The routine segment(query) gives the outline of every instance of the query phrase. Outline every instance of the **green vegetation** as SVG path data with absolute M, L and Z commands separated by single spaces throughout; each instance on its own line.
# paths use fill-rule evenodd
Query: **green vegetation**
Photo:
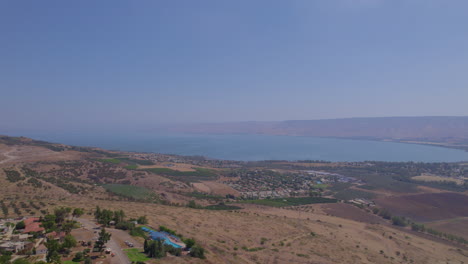
M 222 196 L 208 194 L 200 192 L 195 191 L 191 193 L 188 193 L 184 194 L 185 196 L 192 197 L 199 199 L 203 199 L 219 201 L 225 198 Z
M 267 199 L 253 200 L 249 200 L 239 201 L 242 203 L 246 203 L 263 205 L 275 207 L 278 207 L 293 206 L 309 204 L 322 203 L 336 203 L 337 201 L 338 200 L 334 199 L 319 197 L 295 197 L 293 198 L 287 198 Z
M 136 170 L 138 167 L 138 165 L 132 164 L 134 165 L 128 165 L 124 167 L 127 169 L 132 170 Z
M 127 255 L 130 261 L 135 262 L 144 262 L 150 260 L 150 259 L 144 252 L 140 252 L 140 249 L 132 248 L 128 249 L 124 249 L 124 251 Z
M 154 165 L 154 163 L 152 161 L 148 160 L 133 159 L 127 158 L 117 158 L 117 159 L 130 165 Z
M 222 204 L 219 204 L 215 205 L 210 205 L 203 208 L 203 209 L 212 210 L 237 210 L 242 209 L 241 207 L 230 205 Z
M 113 157 L 115 158 L 99 159 L 97 160 L 104 163 L 118 164 L 122 163 L 126 163 L 127 164 L 126 168 L 132 169 L 136 169 L 138 166 L 136 165 L 152 165 L 154 164 L 152 161 L 148 160 L 132 159 L 124 157 Z
M 404 217 L 394 216 L 391 218 L 392 222 L 393 225 L 405 227 L 408 224 L 405 218 Z
M 106 184 L 102 186 L 108 191 L 117 195 L 118 195 L 136 200 L 149 200 L 154 197 L 153 196 L 153 192 L 150 190 L 146 188 L 138 186 L 122 184 Z
M 173 179 L 186 182 L 194 182 L 214 180 L 218 177 L 214 170 L 202 168 L 195 168 L 195 171 L 182 171 L 174 170 L 167 168 L 152 168 L 150 169 L 144 169 L 147 171 L 156 174 L 166 176 Z
M 114 158 L 110 158 L 108 159 L 98 159 L 98 161 L 106 163 L 117 164 L 119 164 L 121 161 L 118 159 Z
M 99 234 L 98 240 L 96 241 L 94 247 L 98 250 L 96 251 L 101 252 L 103 251 L 106 244 L 110 239 L 111 238 L 111 234 L 107 232 L 106 232 L 105 228 L 102 228 Z
M 20 173 L 19 172 L 15 170 L 11 170 L 3 169 L 6 175 L 8 181 L 13 182 L 17 182 L 25 179 L 25 177 L 22 177 Z
M 98 206 L 97 206 L 94 213 L 95 218 L 98 223 L 103 225 L 105 226 L 109 226 L 110 221 L 114 221 L 115 225 L 117 225 L 123 222 L 125 222 L 125 214 L 123 210 L 120 210 L 114 211 L 106 209 L 102 209 Z

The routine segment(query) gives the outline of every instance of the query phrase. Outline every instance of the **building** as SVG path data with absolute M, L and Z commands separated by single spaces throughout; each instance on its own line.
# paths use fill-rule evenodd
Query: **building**
M 63 232 L 57 232 L 53 231 L 53 232 L 48 233 L 45 235 L 48 240 L 61 240 L 59 241 L 63 240 L 63 239 L 66 235 L 66 233 L 62 231 Z
M 41 223 L 38 221 L 41 220 L 37 217 L 31 217 L 24 220 L 25 226 L 23 233 L 39 232 L 44 232 L 45 228 L 41 227 Z
M 11 236 L 11 240 L 14 242 L 22 241 L 26 240 L 30 237 L 32 237 L 31 235 L 27 234 L 15 234 Z
M 3 250 L 13 252 L 15 253 L 24 249 L 24 242 L 5 242 L 1 244 L 0 245 L 0 250 Z
M 44 244 L 40 244 L 36 249 L 36 255 L 48 254 L 47 253 L 48 251 L 45 245 Z

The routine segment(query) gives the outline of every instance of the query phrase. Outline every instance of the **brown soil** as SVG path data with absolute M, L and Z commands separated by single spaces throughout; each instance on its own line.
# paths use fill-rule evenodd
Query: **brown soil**
M 420 221 L 425 222 L 430 221 L 434 221 L 459 217 L 464 217 L 468 216 L 468 196 L 463 194 L 448 192 L 442 193 L 427 193 L 412 195 L 397 196 L 378 198 L 374 200 L 380 207 L 388 208 L 393 215 L 404 216 L 408 217 L 416 221 Z
M 324 212 L 333 216 L 349 219 L 360 222 L 368 223 L 373 224 L 381 224 L 386 223 L 381 217 L 368 213 L 363 210 L 356 207 L 352 205 L 343 203 L 338 203 L 336 204 L 326 204 L 322 205 L 323 210 Z
M 426 226 L 430 227 L 436 230 L 437 230 L 451 234 L 454 234 L 463 237 L 468 240 L 468 217 L 462 217 L 460 218 L 456 218 L 452 219 L 426 223 Z

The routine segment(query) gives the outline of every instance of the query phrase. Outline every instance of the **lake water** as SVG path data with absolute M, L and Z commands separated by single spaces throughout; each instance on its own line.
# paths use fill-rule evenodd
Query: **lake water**
M 242 160 L 246 161 L 263 160 L 315 160 L 338 161 L 404 161 L 427 162 L 445 162 L 468 161 L 468 151 L 421 145 L 386 142 L 310 137 L 259 135 L 163 135 L 144 133 L 137 134 L 88 135 L 78 134 L 72 134 L 24 135 L 37 139 L 79 146 L 93 146 L 115 150 L 161 153 L 183 155 L 200 155 L 212 158 L 231 160 Z

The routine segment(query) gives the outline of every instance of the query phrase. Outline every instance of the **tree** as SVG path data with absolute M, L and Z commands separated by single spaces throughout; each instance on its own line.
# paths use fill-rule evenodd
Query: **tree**
M 99 206 L 96 206 L 96 211 L 95 209 L 94 215 L 96 220 L 99 220 L 101 215 L 101 210 Z
M 75 223 L 73 222 L 68 221 L 64 223 L 63 223 L 61 227 L 62 230 L 67 234 L 71 233 L 72 229 L 75 227 Z
M 137 219 L 137 223 L 140 224 L 148 224 L 148 221 L 146 216 L 141 216 Z
M 46 232 L 50 232 L 56 230 L 57 226 L 56 225 L 56 217 L 57 216 L 48 214 L 49 215 L 45 215 L 41 222 L 41 226 L 46 229 Z
M 84 259 L 84 264 L 92 264 L 92 261 L 90 257 L 89 256 Z
M 165 256 L 165 250 L 164 243 L 160 240 L 156 240 L 154 241 L 148 242 L 147 249 L 147 253 L 148 257 L 153 258 L 161 258 Z
M 10 263 L 11 257 L 11 252 L 6 252 L 1 255 L 0 256 L 0 264 L 6 264 Z
M 60 256 L 58 253 L 59 250 L 61 246 L 60 245 L 58 241 L 54 240 L 50 240 L 45 243 L 46 248 L 48 249 L 46 257 L 47 262 L 52 263 L 60 263 Z
M 118 210 L 120 211 L 114 211 L 114 215 L 113 220 L 114 220 L 116 224 L 123 222 L 125 217 L 125 214 L 123 210 Z
M 63 242 L 62 247 L 65 248 L 69 249 L 75 247 L 77 245 L 77 241 L 76 240 L 72 235 L 68 234 L 69 235 L 66 235 Z
M 194 200 L 190 200 L 187 206 L 187 207 L 192 208 L 194 208 L 197 209 L 201 207 L 197 204 L 196 203 Z
M 203 258 L 205 258 L 204 251 L 205 251 L 204 248 L 201 247 L 197 245 L 196 245 L 192 247 L 190 251 L 190 256 L 197 258 L 205 259 Z
M 105 228 L 102 228 L 99 234 L 99 237 L 95 244 L 96 247 L 102 252 L 105 245 L 110 239 L 111 238 L 111 234 L 107 232 L 106 232 Z
M 195 240 L 190 238 L 188 238 L 184 240 L 185 244 L 186 244 L 186 248 L 192 248 L 195 244 Z
M 144 253 L 147 254 L 149 250 L 148 244 L 148 240 L 146 238 L 144 241 Z
M 54 209 L 54 213 L 56 217 L 55 221 L 56 221 L 57 224 L 60 224 L 64 222 L 66 218 L 68 218 L 71 211 L 71 208 L 67 207 L 62 207 Z
M 73 259 L 74 262 L 80 262 L 84 260 L 84 256 L 83 252 L 77 252 L 75 255 L 75 257 Z
M 402 217 L 394 216 L 393 216 L 391 220 L 392 220 L 392 224 L 398 226 L 403 226 L 403 227 L 407 225 L 406 221 Z
M 84 210 L 81 208 L 75 208 L 72 213 L 72 216 L 75 217 L 79 217 L 83 215 L 84 214 Z
M 25 222 L 23 221 L 21 221 L 17 223 L 15 228 L 18 229 L 24 229 L 25 227 Z

